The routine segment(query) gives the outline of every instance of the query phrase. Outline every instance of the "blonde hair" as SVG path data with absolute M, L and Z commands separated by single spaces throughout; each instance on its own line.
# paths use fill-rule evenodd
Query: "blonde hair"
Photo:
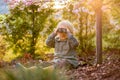
M 73 35 L 74 31 L 74 27 L 71 22 L 68 21 L 68 20 L 64 20 L 58 23 L 57 28 L 60 28 L 62 26 L 66 27 Z

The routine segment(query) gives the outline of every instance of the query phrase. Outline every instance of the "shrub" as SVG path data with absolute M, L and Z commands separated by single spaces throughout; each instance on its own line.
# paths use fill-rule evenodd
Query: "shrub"
M 37 68 L 33 70 L 29 70 L 22 67 L 20 67 L 15 69 L 9 70 L 1 70 L 0 72 L 1 76 L 0 74 L 0 80 L 67 80 L 65 76 L 64 77 L 63 72 L 62 74 L 60 73 L 56 70 L 45 70 L 39 67 L 37 67 Z

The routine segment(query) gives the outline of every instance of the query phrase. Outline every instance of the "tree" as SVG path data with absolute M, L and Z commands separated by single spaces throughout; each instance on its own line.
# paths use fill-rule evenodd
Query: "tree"
M 6 25 L 4 25 L 4 27 L 6 30 L 6 32 L 4 33 L 6 36 L 6 40 L 10 43 L 8 44 L 14 48 L 14 51 L 20 51 L 24 53 L 31 53 L 34 57 L 36 49 L 36 45 L 38 41 L 38 37 L 39 37 L 41 31 L 45 28 L 45 24 L 48 18 L 52 13 L 53 12 L 52 5 L 51 5 L 46 2 L 45 3 L 43 2 L 38 2 L 34 1 L 32 2 L 30 3 L 32 4 L 28 4 L 26 5 L 22 2 L 18 2 L 18 5 L 14 6 L 14 9 L 13 6 L 10 10 L 10 14 L 7 15 L 6 17 L 7 17 L 5 21 Z
M 120 17 L 119 12 L 120 14 L 119 7 L 120 9 L 119 3 L 120 5 L 120 0 L 109 0 L 111 1 L 105 0 L 107 4 L 106 5 L 106 6 L 105 10 L 108 10 L 105 12 L 106 14 L 107 19 L 108 17 L 109 25 L 105 26 L 106 22 L 104 23 L 102 24 L 104 24 L 103 28 L 107 28 L 103 30 L 105 30 L 103 34 L 105 34 L 103 36 L 104 44 L 104 48 L 109 50 L 110 49 L 118 49 L 119 50 L 120 49 L 119 45 L 120 47 L 120 42 L 119 38 L 120 32 Z
M 67 8 L 66 6 L 63 10 L 63 18 L 66 19 L 70 20 L 74 25 L 75 27 L 75 32 L 77 37 L 80 44 L 78 48 L 79 56 L 84 55 L 87 57 L 88 54 L 91 54 L 88 52 L 94 51 L 95 46 L 94 41 L 95 43 L 94 36 L 95 38 L 95 34 L 94 23 L 95 25 L 94 13 L 90 7 L 88 5 L 86 1 L 73 1 L 67 4 Z M 70 17 L 71 16 L 73 17 Z

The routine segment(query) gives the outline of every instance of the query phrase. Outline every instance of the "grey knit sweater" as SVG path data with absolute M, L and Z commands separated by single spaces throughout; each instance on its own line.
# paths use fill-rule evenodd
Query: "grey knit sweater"
M 46 41 L 47 46 L 54 48 L 55 48 L 55 53 L 54 54 L 55 58 L 54 56 L 54 61 L 62 59 L 65 59 L 66 60 L 75 67 L 79 66 L 78 65 L 78 61 L 76 55 L 76 51 L 75 50 L 78 45 L 78 42 L 72 34 L 69 34 L 67 39 L 63 41 L 60 41 L 59 37 L 56 38 L 55 36 L 57 35 L 55 33 L 51 33 L 48 37 Z

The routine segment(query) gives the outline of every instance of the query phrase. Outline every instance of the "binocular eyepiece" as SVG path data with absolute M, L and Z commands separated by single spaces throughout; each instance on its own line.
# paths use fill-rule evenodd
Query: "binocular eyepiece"
M 67 29 L 63 28 L 59 28 L 58 27 L 57 32 L 63 33 L 67 33 Z

